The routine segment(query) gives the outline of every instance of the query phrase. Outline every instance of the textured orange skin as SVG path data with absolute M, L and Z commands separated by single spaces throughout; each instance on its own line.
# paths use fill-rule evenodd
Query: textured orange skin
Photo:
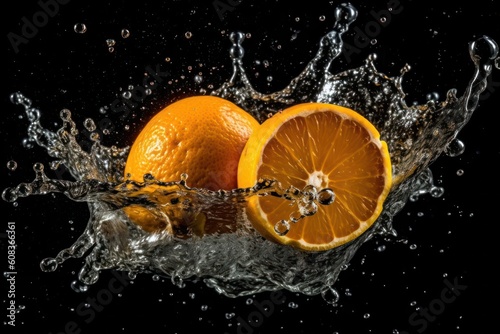
M 183 172 L 188 175 L 186 183 L 189 187 L 213 190 L 231 190 L 237 188 L 238 165 L 241 153 L 250 135 L 260 125 L 251 115 L 230 101 L 214 96 L 195 96 L 182 99 L 167 106 L 153 117 L 139 133 L 130 150 L 124 172 L 126 178 L 142 182 L 144 174 L 152 174 L 156 180 L 165 182 L 179 181 Z M 153 231 L 169 228 L 165 223 L 157 222 L 146 209 L 137 207 L 133 209 L 127 207 L 125 211 L 133 221 L 148 231 Z M 232 231 L 231 221 L 234 217 L 234 210 L 227 208 L 228 214 L 220 219 L 213 220 L 208 217 L 204 230 L 197 234 Z

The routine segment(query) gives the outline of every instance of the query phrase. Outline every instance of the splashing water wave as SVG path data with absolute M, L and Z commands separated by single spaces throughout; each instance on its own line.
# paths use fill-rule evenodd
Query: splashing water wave
M 319 102 L 337 104 L 356 110 L 373 123 L 388 145 L 393 166 L 394 184 L 379 218 L 369 230 L 350 243 L 325 252 L 309 253 L 273 243 L 262 238 L 251 226 L 244 214 L 244 204 L 250 196 L 277 196 L 296 205 L 299 213 L 312 202 L 325 206 L 323 190 L 313 194 L 307 189 L 300 190 L 269 180 L 260 180 L 254 187 L 229 191 L 213 191 L 188 187 L 188 179 L 160 182 L 148 175 L 142 183 L 122 179 L 128 149 L 102 145 L 96 132 L 90 135 L 94 142 L 88 153 L 76 141 L 78 130 L 68 109 L 61 110 L 62 127 L 56 132 L 48 131 L 40 122 L 41 115 L 28 98 L 19 93 L 11 94 L 12 103 L 24 107 L 30 123 L 28 129 L 29 140 L 46 149 L 48 154 L 56 159 L 50 166 L 54 169 L 63 164 L 76 180 L 50 179 L 41 163 L 34 164 L 35 180 L 3 190 L 2 198 L 12 203 L 21 197 L 63 192 L 71 200 L 88 203 L 90 218 L 84 231 L 73 245 L 59 252 L 56 257 L 44 259 L 41 264 L 42 271 L 55 271 L 58 265 L 71 258 L 86 258 L 78 278 L 89 286 L 97 281 L 101 270 L 110 269 L 128 271 L 131 278 L 143 273 L 168 276 L 176 286 L 183 287 L 186 280 L 203 281 L 206 285 L 227 296 L 234 297 L 265 291 L 284 289 L 310 295 L 329 295 L 340 272 L 364 243 L 376 234 L 395 235 L 391 220 L 408 201 L 426 193 L 438 198 L 444 190 L 435 186 L 429 166 L 443 153 L 452 156 L 460 154 L 463 144 L 455 138 L 471 117 L 485 88 L 494 63 L 498 63 L 498 45 L 486 35 L 468 45 L 474 68 L 473 76 L 461 97 L 454 88 L 449 90 L 444 101 L 429 100 L 426 104 L 407 106 L 402 85 L 403 76 L 411 67 L 405 66 L 398 77 L 388 77 L 375 68 L 376 55 L 370 55 L 362 66 L 336 74 L 332 74 L 332 62 L 342 51 L 342 36 L 357 16 L 356 8 L 344 3 L 335 10 L 336 22 L 332 30 L 321 39 L 318 52 L 302 72 L 283 90 L 270 94 L 262 94 L 254 89 L 246 75 L 243 64 L 243 33 L 231 33 L 230 57 L 233 65 L 233 76 L 210 94 L 233 101 L 261 121 L 288 106 L 304 102 Z M 215 234 L 185 238 L 173 233 L 148 233 L 129 221 L 121 208 L 131 205 L 139 205 L 156 214 L 165 213 L 165 206 L 171 209 L 165 220 L 174 226 L 176 214 L 189 219 L 201 212 L 217 217 L 222 204 L 235 209 L 238 228 L 236 233 Z M 90 121 L 85 125 L 90 132 L 94 130 Z M 480 54 L 480 50 L 488 49 L 487 54 Z M 298 223 L 308 223 L 306 217 Z

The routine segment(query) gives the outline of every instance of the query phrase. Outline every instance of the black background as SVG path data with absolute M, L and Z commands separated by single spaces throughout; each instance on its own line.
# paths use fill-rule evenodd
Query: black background
M 436 185 L 444 187 L 446 193 L 440 198 L 424 197 L 406 205 L 393 222 L 399 236 L 392 238 L 376 238 L 363 245 L 336 284 L 340 299 L 336 307 L 329 305 L 319 296 L 308 296 L 282 291 L 285 302 L 275 306 L 257 327 L 238 328 L 238 321 L 259 310 L 255 305 L 270 299 L 269 292 L 234 299 L 221 296 L 201 283 L 189 283 L 181 290 L 167 280 L 153 281 L 150 275 L 140 275 L 116 294 L 92 317 L 79 315 L 75 310 L 88 299 L 97 297 L 114 277 L 112 271 L 102 273 L 99 281 L 84 293 L 76 293 L 70 286 L 83 262 L 79 259 L 68 261 L 51 274 L 40 271 L 39 262 L 71 245 L 84 229 L 88 218 L 86 204 L 73 202 L 62 196 L 45 196 L 20 199 L 16 206 L 0 200 L 2 233 L 10 220 L 16 222 L 16 303 L 23 306 L 16 315 L 16 328 L 7 325 L 7 283 L 2 279 L 2 333 L 36 332 L 43 333 L 77 332 L 84 333 L 199 333 L 329 333 L 350 334 L 379 333 L 483 333 L 493 331 L 495 306 L 498 300 L 497 276 L 493 273 L 497 264 L 496 237 L 498 190 L 500 71 L 496 70 L 472 119 L 458 135 L 467 148 L 462 155 L 454 158 L 443 156 L 432 165 Z M 8 100 L 11 93 L 21 90 L 42 112 L 42 122 L 48 128 L 56 130 L 60 109 L 69 108 L 78 126 L 89 116 L 98 121 L 108 116 L 116 126 L 112 134 L 103 136 L 103 144 L 122 147 L 131 144 L 138 131 L 159 108 L 183 96 L 198 94 L 201 88 L 219 87 L 231 74 L 229 32 L 239 30 L 252 35 L 244 41 L 247 72 L 257 90 L 267 92 L 279 90 L 301 71 L 317 50 L 319 40 L 334 24 L 333 12 L 339 1 L 298 2 L 294 5 L 287 1 L 258 2 L 244 1 L 221 1 L 230 7 L 221 18 L 212 1 L 190 1 L 138 2 L 112 1 L 93 5 L 71 0 L 62 5 L 15 51 L 8 37 L 12 33 L 22 36 L 23 16 L 30 22 L 43 9 L 38 2 L 16 1 L 9 10 L 3 9 L 3 38 L 4 80 L 0 126 L 2 144 L 1 189 L 34 179 L 32 164 L 39 161 L 47 165 L 51 160 L 40 147 L 24 148 L 21 142 L 26 136 L 27 119 L 18 117 L 24 112 Z M 474 71 L 468 52 L 468 42 L 486 34 L 500 42 L 500 4 L 481 0 L 445 5 L 436 1 L 400 1 L 398 12 L 374 37 L 377 43 L 360 47 L 348 57 L 344 53 L 333 64 L 333 73 L 359 66 L 370 53 L 378 53 L 377 69 L 394 77 L 407 62 L 412 68 L 402 82 L 409 102 L 424 102 L 427 93 L 436 92 L 442 97 L 449 88 L 457 88 L 460 96 Z M 123 121 L 118 114 L 100 115 L 99 108 L 110 105 L 128 85 L 141 85 L 145 68 L 157 66 L 169 73 L 171 82 L 166 80 Z M 386 1 L 353 1 L 360 14 L 343 40 L 352 45 L 357 26 L 362 31 L 374 18 L 372 13 L 388 9 Z M 460 295 L 451 303 L 440 303 L 447 280 L 461 285 Z M 435 316 L 415 324 L 410 319 L 417 309 L 434 307 Z M 7 270 L 7 253 L 4 234 L 0 234 L 2 272 Z M 73 25 L 84 22 L 89 30 L 84 34 L 74 33 Z M 108 52 L 106 39 L 116 39 L 115 52 Z M 5 167 L 9 159 L 19 163 L 15 172 Z M 130 31 L 130 37 L 124 40 L 119 33 L 124 27 Z M 193 77 L 202 71 L 203 83 L 196 84 Z M 245 303 L 249 297 L 254 300 L 253 306 Z

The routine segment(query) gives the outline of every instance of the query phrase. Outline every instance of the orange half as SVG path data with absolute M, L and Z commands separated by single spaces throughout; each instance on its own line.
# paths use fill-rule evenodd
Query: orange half
M 326 205 L 319 205 L 316 213 L 291 224 L 288 232 L 282 236 L 275 231 L 275 225 L 282 220 L 288 220 L 291 216 L 297 216 L 297 206 L 282 198 L 271 196 L 253 196 L 249 198 L 246 210 L 247 216 L 256 230 L 269 240 L 288 245 L 307 251 L 323 251 L 337 247 L 355 239 L 368 229 L 376 220 L 382 211 L 384 202 L 391 187 L 392 178 L 390 157 L 386 143 L 380 140 L 380 135 L 376 128 L 365 118 L 353 110 L 336 105 L 321 103 L 305 103 L 290 107 L 263 122 L 251 135 L 241 155 L 238 168 L 238 187 L 253 187 L 260 178 L 274 179 L 280 182 L 283 188 L 291 186 L 301 189 L 311 184 L 319 191 L 326 188 L 333 190 L 335 197 L 333 203 Z

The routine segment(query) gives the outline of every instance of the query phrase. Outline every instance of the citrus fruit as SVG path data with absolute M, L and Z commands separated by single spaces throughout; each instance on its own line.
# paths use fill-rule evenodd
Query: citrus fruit
M 253 187 L 259 179 L 275 179 L 285 188 L 292 186 L 302 190 L 309 184 L 318 190 L 331 189 L 335 195 L 333 203 L 326 205 L 319 205 L 316 213 L 291 224 L 285 235 L 276 233 L 275 226 L 278 222 L 297 216 L 297 207 L 292 205 L 289 201 L 277 196 L 253 196 L 248 199 L 246 210 L 247 215 L 254 228 L 268 239 L 281 244 L 286 244 L 305 251 L 324 251 L 344 244 L 358 237 L 372 225 L 382 211 L 383 203 L 389 192 L 392 178 L 390 157 L 386 143 L 380 140 L 380 135 L 374 126 L 360 114 L 348 108 L 324 103 L 303 103 L 288 108 L 266 120 L 252 134 L 246 144 L 239 162 L 238 179 L 238 187 Z
M 132 180 L 142 182 L 145 174 L 150 174 L 157 180 L 165 182 L 179 181 L 183 173 L 187 174 L 186 184 L 192 188 L 202 188 L 210 190 L 229 190 L 237 188 L 237 174 L 239 158 L 246 142 L 250 135 L 260 124 L 251 115 L 230 101 L 214 96 L 194 96 L 181 99 L 167 106 L 153 117 L 143 128 L 131 146 L 124 170 L 125 178 Z M 152 217 L 152 212 L 138 206 L 130 206 L 125 210 L 132 220 L 150 231 L 166 227 L 165 223 L 160 223 L 163 217 Z M 199 217 L 192 217 L 209 227 L 212 222 Z M 211 226 L 211 230 L 220 230 Z

